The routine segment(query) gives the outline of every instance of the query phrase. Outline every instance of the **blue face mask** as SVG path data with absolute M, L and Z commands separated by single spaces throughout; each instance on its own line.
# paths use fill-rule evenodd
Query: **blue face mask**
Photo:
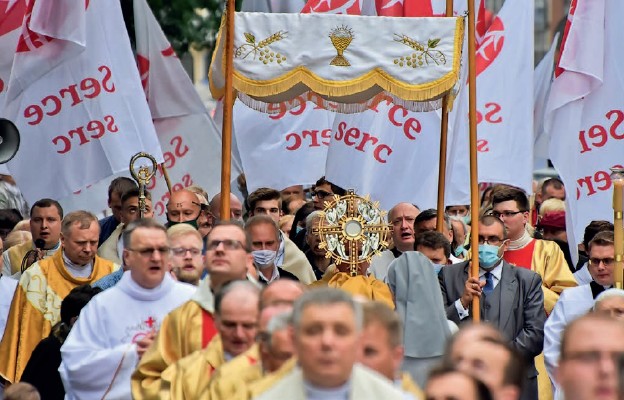
M 454 251 L 454 255 L 457 257 L 461 257 L 461 256 L 465 255 L 466 251 L 464 246 L 463 245 L 459 245 Z
M 501 260 L 501 256 L 498 255 L 500 247 L 495 246 L 487 244 L 480 244 L 478 252 L 480 267 L 481 265 L 484 269 L 488 269 L 492 267 L 496 264 Z
M 444 266 L 445 265 L 437 264 L 433 264 L 436 275 L 438 275 L 440 271 Z
M 296 234 L 297 234 L 303 230 L 304 228 L 300 226 L 297 226 L 296 229 Z

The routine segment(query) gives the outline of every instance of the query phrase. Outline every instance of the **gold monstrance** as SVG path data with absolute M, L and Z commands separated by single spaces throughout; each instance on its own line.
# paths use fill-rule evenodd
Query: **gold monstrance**
M 358 276 L 358 265 L 365 262 L 369 262 L 375 254 L 380 254 L 388 245 L 388 240 L 392 229 L 390 225 L 384 222 L 384 218 L 387 213 L 379 209 L 379 202 L 371 202 L 369 196 L 362 197 L 355 194 L 353 190 L 349 190 L 346 195 L 342 196 L 335 195 L 331 201 L 326 201 L 317 227 L 313 228 L 314 232 L 319 234 L 320 240 L 319 248 L 326 249 L 326 258 L 332 258 L 336 265 L 347 263 L 351 266 L 349 270 L 351 276 Z

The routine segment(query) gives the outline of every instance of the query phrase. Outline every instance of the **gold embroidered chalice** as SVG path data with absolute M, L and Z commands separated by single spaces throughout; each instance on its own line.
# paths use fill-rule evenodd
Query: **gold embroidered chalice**
M 333 45 L 337 51 L 337 56 L 330 61 L 330 65 L 339 66 L 349 66 L 351 65 L 348 61 L 344 56 L 344 52 L 348 47 L 352 41 L 354 37 L 353 33 L 351 29 L 343 25 L 332 30 L 329 36 Z

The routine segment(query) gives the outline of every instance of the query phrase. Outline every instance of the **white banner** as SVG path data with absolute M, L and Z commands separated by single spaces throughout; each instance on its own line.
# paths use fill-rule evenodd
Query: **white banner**
M 127 168 L 131 155 L 139 151 L 149 152 L 162 162 L 162 153 L 155 133 L 132 54 L 119 3 L 94 0 L 86 1 L 86 10 L 70 0 L 30 0 L 14 60 L 6 98 L 5 116 L 15 122 L 21 133 L 21 145 L 16 157 L 7 165 L 27 201 L 31 203 L 43 197 L 61 198 L 79 189 Z
M 239 101 L 234 104 L 234 130 L 249 193 L 261 187 L 268 187 L 280 190 L 286 187 L 301 184 L 314 184 L 325 172 L 325 165 L 327 158 L 327 150 L 331 139 L 334 114 L 301 99 L 294 99 L 300 104 L 293 108 L 284 105 L 278 106 L 279 112 L 272 114 L 263 113 L 250 109 Z
M 494 19 L 478 48 L 476 69 L 477 75 L 478 172 L 479 182 L 503 183 L 519 187 L 531 193 L 532 188 L 533 150 L 533 38 L 534 0 L 507 0 L 498 14 Z M 449 183 L 452 187 L 465 188 L 466 176 L 456 170 L 465 171 L 469 164 L 468 143 L 468 92 L 467 87 L 456 102 L 457 116 L 455 127 L 455 141 L 452 153 L 449 157 Z M 469 204 L 469 193 L 459 190 L 448 200 L 453 204 Z
M 617 0 L 608 0 L 603 2 L 580 1 L 572 3 L 569 26 L 566 30 L 561 58 L 551 90 L 546 117 L 546 129 L 550 137 L 550 156 L 566 187 L 567 195 L 567 230 L 571 250 L 582 240 L 585 227 L 593 220 L 613 220 L 612 200 L 613 190 L 609 168 L 624 166 L 624 84 L 621 78 L 621 66 L 624 61 L 624 56 L 621 50 L 621 19 L 624 14 L 624 3 Z
M 435 112 L 423 113 L 411 113 L 401 106 L 382 102 L 375 109 L 352 115 L 337 114 L 333 126 L 333 134 L 328 153 L 326 171 L 328 180 L 344 188 L 355 189 L 359 195 L 370 194 L 372 199 L 380 201 L 382 208 L 388 209 L 400 202 L 410 202 L 416 204 L 423 209 L 435 207 L 437 199 L 438 169 L 440 134 L 439 116 Z M 423 129 L 423 121 L 434 129 Z
M 553 78 L 554 67 L 556 48 L 559 37 L 559 32 L 554 37 L 551 47 L 537 66 L 534 72 L 534 153 L 535 159 L 542 159 L 545 163 L 548 158 L 549 137 L 544 130 L 544 120 L 546 109 L 546 105 L 550 91 Z
M 135 0 L 134 4 L 137 45 L 137 59 L 142 81 L 154 123 L 163 152 L 164 164 L 170 178 L 173 192 L 195 184 L 201 186 L 212 196 L 220 192 L 221 150 L 221 142 L 219 130 L 207 112 L 190 79 L 158 24 L 145 0 Z M 62 202 L 67 207 L 85 207 L 97 205 L 95 212 L 105 209 L 106 190 L 109 182 L 115 177 L 110 176 L 101 183 Z M 161 167 L 146 188 L 152 193 L 154 216 L 164 221 L 169 194 Z M 237 162 L 232 163 L 232 176 L 235 180 L 241 170 Z M 129 172 L 125 172 L 121 175 L 129 176 Z
M 26 0 L 12 1 L 4 0 L 0 2 L 0 117 L 4 116 L 3 110 L 13 61 L 17 45 L 21 30 L 22 21 L 27 7 Z

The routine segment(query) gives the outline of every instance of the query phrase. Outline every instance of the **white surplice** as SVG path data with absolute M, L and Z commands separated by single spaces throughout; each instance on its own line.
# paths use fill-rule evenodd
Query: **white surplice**
M 14 293 L 18 283 L 18 280 L 13 279 L 9 276 L 4 275 L 0 275 L 0 340 L 2 339 L 8 316 L 12 300 L 14 296 Z
M 558 389 L 554 379 L 554 374 L 559 360 L 561 336 L 566 326 L 575 319 L 587 313 L 594 306 L 594 301 L 591 286 L 588 284 L 575 287 L 568 288 L 562 292 L 552 312 L 546 321 L 544 328 L 544 355 L 546 368 L 556 392 Z
M 131 399 L 131 375 L 139 362 L 136 343 L 153 330 L 158 330 L 165 315 L 190 299 L 197 287 L 174 281 L 168 273 L 159 287 L 152 289 L 141 288 L 131 277 L 131 272 L 127 270 L 117 285 L 94 297 L 82 311 L 61 349 L 62 363 L 59 369 L 66 392 L 66 399 L 100 399 L 104 397 L 110 399 Z

